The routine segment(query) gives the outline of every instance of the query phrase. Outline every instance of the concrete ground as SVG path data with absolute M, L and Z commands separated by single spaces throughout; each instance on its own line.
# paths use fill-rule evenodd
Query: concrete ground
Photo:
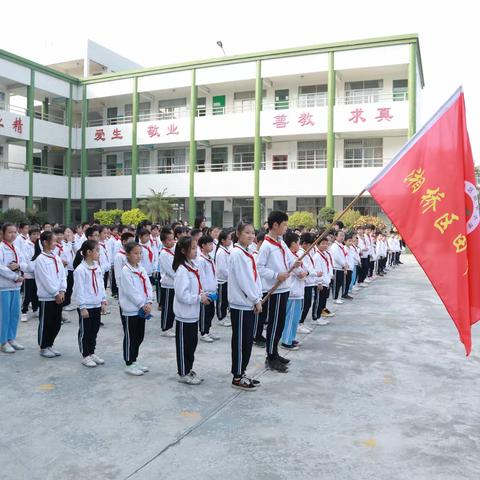
M 21 325 L 18 340 L 26 345 L 26 351 L 0 356 L 0 478 L 17 480 L 150 479 L 236 479 L 409 480 L 477 480 L 480 476 L 480 393 L 478 344 L 467 360 L 452 323 L 420 268 L 411 256 L 404 256 L 405 264 L 360 293 L 355 300 L 340 307 L 331 324 L 303 337 L 303 349 L 287 354 L 292 360 L 288 375 L 263 371 L 264 352 L 255 347 L 250 369 L 263 381 L 257 392 L 240 392 L 230 387 L 229 329 L 216 327 L 223 339 L 214 344 L 199 343 L 195 370 L 206 378 L 203 385 L 190 387 L 176 382 L 174 339 L 161 337 L 158 316 L 147 325 L 146 339 L 141 349 L 141 359 L 152 371 L 140 378 L 124 374 L 121 353 L 122 330 L 117 312 L 107 317 L 98 337 L 98 352 L 106 359 L 106 366 L 88 369 L 80 364 L 76 338 L 77 322 L 64 325 L 55 345 L 64 355 L 51 361 L 38 356 L 36 345 L 36 320 Z

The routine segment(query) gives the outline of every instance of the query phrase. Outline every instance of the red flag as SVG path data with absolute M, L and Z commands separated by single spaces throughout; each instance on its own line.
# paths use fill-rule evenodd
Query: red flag
M 480 320 L 480 215 L 472 154 L 466 125 L 464 95 L 461 87 L 418 133 L 413 137 L 367 188 L 389 217 L 424 270 L 441 299 L 457 328 L 468 356 L 471 350 L 471 325 Z

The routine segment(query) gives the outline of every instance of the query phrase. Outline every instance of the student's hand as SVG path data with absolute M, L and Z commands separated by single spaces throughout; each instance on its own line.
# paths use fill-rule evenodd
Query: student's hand
M 255 303 L 254 309 L 255 313 L 260 314 L 262 311 L 262 303 L 260 300 L 256 305 Z
M 64 292 L 60 292 L 55 296 L 55 300 L 56 304 L 62 304 L 64 301 Z
M 146 315 L 148 315 L 150 314 L 152 309 L 152 304 L 150 303 L 148 303 L 143 306 L 143 309 Z
M 200 298 L 201 303 L 205 305 L 211 304 L 210 303 L 210 301 L 208 297 L 205 293 L 201 293 Z
M 10 270 L 15 271 L 19 269 L 20 268 L 19 264 L 15 262 L 11 262 L 8 266 L 8 267 Z
M 298 278 L 302 279 L 306 277 L 307 277 L 308 273 L 304 271 L 303 271 L 298 274 Z
M 68 262 L 64 260 L 62 260 L 62 262 L 64 266 L 64 267 L 68 265 Z
M 280 282 L 284 282 L 285 280 L 289 278 L 290 274 L 287 272 L 282 272 L 284 273 L 279 273 L 277 276 L 277 280 Z
M 102 314 L 106 314 L 107 308 L 107 304 L 108 306 L 107 302 L 102 302 L 101 307 L 101 312 Z
M 84 319 L 88 319 L 89 318 L 89 314 L 88 309 L 84 308 L 80 310 L 81 317 Z M 103 306 L 102 307 L 103 309 Z
M 24 278 L 22 275 L 18 275 L 15 281 L 15 283 L 20 283 L 20 284 L 24 282 L 25 279 Z

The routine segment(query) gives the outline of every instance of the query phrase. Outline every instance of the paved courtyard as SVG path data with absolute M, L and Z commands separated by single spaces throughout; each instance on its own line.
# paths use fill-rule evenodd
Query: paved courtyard
M 77 329 L 75 313 L 69 313 L 72 323 L 63 325 L 56 346 L 64 355 L 51 361 L 38 356 L 36 344 L 36 319 L 20 326 L 19 340 L 26 346 L 26 351 L 0 357 L 0 478 L 18 480 L 148 479 L 229 479 L 416 480 L 475 480 L 480 478 L 480 337 L 474 333 L 474 354 L 466 359 L 452 322 L 413 257 L 404 255 L 405 264 L 360 293 L 355 300 L 340 307 L 331 324 L 301 338 L 304 348 L 288 355 L 292 360 L 288 375 L 263 370 L 263 351 L 254 346 L 251 369 L 263 383 L 258 392 L 241 392 L 231 389 L 229 329 L 216 327 L 223 339 L 213 344 L 199 343 L 195 368 L 206 379 L 203 385 L 192 387 L 177 383 L 174 339 L 161 337 L 158 316 L 147 325 L 146 339 L 141 349 L 141 359 L 152 371 L 140 378 L 124 374 L 121 352 L 122 330 L 115 304 L 99 334 L 98 350 L 107 365 L 90 370 L 80 364 L 76 337 Z

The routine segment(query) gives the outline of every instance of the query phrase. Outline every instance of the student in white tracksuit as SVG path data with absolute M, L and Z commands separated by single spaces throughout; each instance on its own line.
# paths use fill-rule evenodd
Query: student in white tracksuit
M 255 232 L 252 224 L 238 224 L 237 231 L 238 242 L 232 250 L 229 263 L 229 279 L 228 298 L 231 312 L 232 334 L 231 346 L 232 350 L 232 365 L 231 372 L 233 376 L 232 387 L 252 391 L 261 382 L 244 376 L 250 359 L 253 341 L 255 320 L 255 315 L 262 311 L 262 285 L 253 254 L 249 252 L 248 247 L 252 242 L 255 236 Z
M 202 380 L 193 370 L 195 352 L 198 342 L 198 322 L 200 310 L 200 303 L 208 305 L 210 301 L 203 290 L 198 269 L 193 262 L 197 252 L 197 243 L 192 237 L 181 237 L 176 245 L 173 266 L 175 273 L 174 285 L 175 293 L 173 309 L 175 314 L 176 326 L 176 352 L 179 382 L 194 385 L 200 384 Z
M 162 336 L 169 337 L 175 337 L 175 332 L 173 328 L 175 317 L 173 307 L 175 292 L 174 286 L 175 272 L 173 268 L 174 251 L 173 249 L 175 244 L 173 231 L 169 228 L 162 228 L 160 235 L 161 241 L 163 246 L 160 251 L 159 256 L 159 269 L 161 274 L 160 285 L 160 292 L 159 303 L 161 306 L 161 320 Z
M 228 306 L 228 270 L 229 260 L 231 253 L 230 248 L 232 244 L 231 233 L 223 229 L 219 234 L 218 241 L 214 257 L 218 284 L 218 299 L 216 305 L 216 312 L 219 324 L 226 327 L 230 327 L 230 321 L 226 318 Z

